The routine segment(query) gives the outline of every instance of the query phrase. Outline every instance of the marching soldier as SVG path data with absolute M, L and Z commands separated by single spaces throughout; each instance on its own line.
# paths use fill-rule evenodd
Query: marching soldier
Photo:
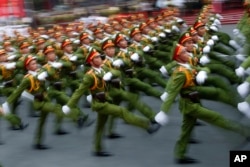
M 89 53 L 86 62 L 91 65 L 91 69 L 85 75 L 82 82 L 77 90 L 73 94 L 71 98 L 68 102 L 63 108 L 64 113 L 70 112 L 71 108 L 76 107 L 78 101 L 87 89 L 90 91 L 93 98 L 91 104 L 92 110 L 97 112 L 97 122 L 95 131 L 94 144 L 94 156 L 108 156 L 112 155 L 104 150 L 102 142 L 102 138 L 104 131 L 105 124 L 109 116 L 115 116 L 124 119 L 127 123 L 146 129 L 149 133 L 153 133 L 157 131 L 160 127 L 158 124 L 154 124 L 150 123 L 147 119 L 142 118 L 133 114 L 126 109 L 122 107 L 112 104 L 112 100 L 109 95 L 109 90 L 105 82 L 113 78 L 111 77 L 117 75 L 116 71 L 109 70 L 111 71 L 106 71 L 102 67 L 103 63 L 99 53 L 94 49 Z
M 26 96 L 32 100 L 33 100 L 33 103 L 34 109 L 39 110 L 41 113 L 38 123 L 37 129 L 36 132 L 34 144 L 34 148 L 39 150 L 48 149 L 48 147 L 47 146 L 43 144 L 44 131 L 44 127 L 48 114 L 51 112 L 55 113 L 58 117 L 63 117 L 63 113 L 60 105 L 54 104 L 49 100 L 47 95 L 45 86 L 43 82 L 43 75 L 39 76 L 38 73 L 38 66 L 34 57 L 30 55 L 29 55 L 25 58 L 24 63 L 24 65 L 28 72 L 24 77 L 22 81 L 15 91 L 11 94 L 8 97 L 5 103 L 4 102 L 5 105 L 4 110 L 9 110 L 9 109 L 13 104 L 13 102 L 17 100 L 21 95 L 23 91 L 27 90 Z
M 175 147 L 175 151 L 174 155 L 176 160 L 176 163 L 183 164 L 197 163 L 198 161 L 187 156 L 186 157 L 188 145 L 189 140 L 197 119 L 200 119 L 211 124 L 222 128 L 228 130 L 235 132 L 245 137 L 250 137 L 250 132 L 249 128 L 243 125 L 233 121 L 226 119 L 220 114 L 206 108 L 201 105 L 198 91 L 197 90 L 196 80 L 200 80 L 204 77 L 195 71 L 188 62 L 189 62 L 189 56 L 185 48 L 181 45 L 177 44 L 173 53 L 173 59 L 178 62 L 178 67 L 174 71 L 170 79 L 166 88 L 168 95 L 167 100 L 161 105 L 161 110 L 155 117 L 155 121 L 163 125 L 167 123 L 168 119 L 167 113 L 169 113 L 171 105 L 172 105 L 177 95 L 180 94 L 181 96 L 179 103 L 180 110 L 183 116 L 183 120 L 181 129 L 181 133 L 176 143 Z

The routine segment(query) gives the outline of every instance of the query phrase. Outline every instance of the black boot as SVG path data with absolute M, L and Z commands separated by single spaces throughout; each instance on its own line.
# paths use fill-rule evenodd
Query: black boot
M 47 146 L 42 144 L 36 144 L 32 147 L 35 149 L 40 150 L 44 150 L 49 149 L 51 148 Z
M 176 159 L 176 163 L 179 164 L 192 164 L 197 163 L 199 162 L 195 159 L 188 157 L 182 157 L 184 158 L 180 158 Z
M 19 124 L 21 125 L 14 125 L 9 128 L 12 130 L 22 130 L 26 129 L 29 125 L 28 123 L 24 124 L 24 123 Z
M 161 125 L 155 122 L 151 122 L 148 129 L 147 130 L 148 133 L 151 134 L 152 134 L 158 131 L 161 127 Z
M 78 128 L 87 127 L 93 124 L 95 120 L 91 119 L 90 119 L 88 115 L 87 115 L 83 117 L 79 117 L 78 121 L 77 119 L 77 124 Z
M 65 135 L 70 133 L 62 129 L 59 129 L 55 131 L 54 134 L 57 135 Z
M 93 155 L 99 157 L 105 157 L 112 156 L 112 154 L 108 152 L 102 151 L 96 151 L 98 152 L 94 152 Z

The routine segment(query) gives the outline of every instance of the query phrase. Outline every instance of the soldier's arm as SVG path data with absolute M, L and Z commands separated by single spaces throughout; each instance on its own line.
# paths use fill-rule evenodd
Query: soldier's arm
M 165 113 L 169 112 L 170 109 L 172 104 L 173 104 L 177 96 L 180 92 L 185 82 L 186 78 L 184 73 L 182 72 L 178 72 L 173 74 L 168 82 L 166 89 L 166 91 L 168 94 L 168 96 L 165 102 L 162 103 L 161 107 L 161 111 L 165 112 Z
M 67 105 L 68 106 L 71 108 L 77 107 L 76 106 L 79 100 L 84 93 L 90 89 L 93 84 L 93 82 L 94 82 L 92 77 L 89 75 L 85 75 L 83 79 L 83 81 L 80 85 L 78 89 L 76 89 L 71 97 L 68 102 Z
M 20 84 L 11 95 L 7 98 L 7 101 L 10 105 L 11 104 L 19 98 L 23 91 L 27 89 L 29 87 L 30 83 L 29 79 L 28 78 L 24 78 Z

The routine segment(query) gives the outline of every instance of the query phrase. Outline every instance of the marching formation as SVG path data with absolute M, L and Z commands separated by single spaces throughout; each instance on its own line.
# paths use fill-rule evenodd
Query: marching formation
M 184 20 L 179 17 L 179 9 L 175 7 L 169 7 L 156 16 L 148 18 L 141 14 L 132 14 L 127 18 L 111 18 L 106 22 L 91 23 L 77 22 L 70 23 L 65 27 L 58 25 L 49 28 L 39 27 L 35 29 L 30 28 L 25 33 L 15 30 L 12 36 L 3 33 L 0 51 L 0 62 L 1 82 L 0 93 L 5 100 L 0 110 L 0 115 L 9 122 L 12 130 L 22 130 L 28 127 L 28 124 L 23 122 L 16 111 L 22 97 L 30 104 L 29 112 L 32 117 L 39 117 L 33 143 L 34 149 L 43 150 L 50 148 L 44 142 L 44 129 L 49 113 L 55 114 L 54 133 L 58 135 L 64 135 L 69 133 L 62 128 L 65 119 L 70 119 L 77 129 L 96 124 L 95 128 L 93 152 L 93 156 L 112 156 L 105 150 L 102 142 L 104 134 L 113 139 L 123 137 L 114 131 L 117 118 L 123 119 L 127 123 L 140 128 L 150 134 L 157 132 L 160 128 L 168 123 L 170 110 L 173 103 L 178 102 L 180 111 L 183 117 L 180 135 L 176 143 L 174 152 L 176 163 L 182 164 L 197 163 L 198 161 L 187 156 L 188 144 L 196 140 L 191 138 L 194 126 L 200 123 L 196 120 L 201 120 L 224 129 L 232 131 L 250 139 L 250 128 L 237 122 L 226 119 L 223 115 L 202 106 L 201 99 L 207 99 L 217 101 L 230 105 L 238 109 L 241 113 L 250 118 L 250 98 L 249 94 L 250 80 L 248 68 L 250 64 L 249 39 L 249 28 L 243 25 L 249 24 L 250 2 L 246 1 L 244 5 L 246 9 L 245 17 L 239 22 L 238 29 L 234 29 L 234 38 L 220 30 L 221 26 L 220 19 L 224 19 L 221 15 L 214 13 L 213 8 L 210 4 L 203 6 L 192 26 L 187 26 Z M 141 99 L 142 93 L 162 101 L 161 111 L 155 111 Z M 92 111 L 97 113 L 97 118 L 93 121 L 82 109 L 78 102 L 83 100 L 86 105 L 90 105 Z M 133 110 L 137 110 L 141 114 L 135 114 Z M 120 105 L 123 101 L 127 105 Z M 159 89 L 156 85 L 164 89 Z

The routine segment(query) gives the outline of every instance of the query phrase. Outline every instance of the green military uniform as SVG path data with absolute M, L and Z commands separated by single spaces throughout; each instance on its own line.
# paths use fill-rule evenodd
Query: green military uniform
M 67 103 L 68 107 L 72 108 L 76 107 L 76 105 L 81 96 L 88 90 L 90 91 L 93 98 L 91 105 L 92 110 L 97 112 L 97 125 L 96 125 L 94 141 L 95 142 L 94 147 L 95 155 L 100 156 L 107 156 L 107 154 L 103 152 L 104 149 L 102 143 L 102 138 L 106 121 L 110 115 L 124 119 L 128 123 L 140 127 L 144 129 L 147 129 L 151 126 L 148 120 L 135 115 L 129 112 L 129 111 L 122 107 L 112 104 L 112 100 L 109 95 L 109 91 L 103 78 L 105 73 L 104 69 L 100 68 L 92 68 L 92 69 L 86 73 L 84 77 L 82 82 L 79 87 L 74 93 L 71 98 Z M 91 62 L 94 59 L 100 59 L 100 54 L 94 50 L 90 52 L 88 57 L 87 62 Z M 115 72 L 111 75 L 116 75 Z M 99 62 L 99 65 L 103 64 Z
M 135 39 L 134 35 L 141 35 L 139 28 L 135 28 L 131 30 L 130 36 L 132 39 L 132 43 L 133 44 L 129 45 L 129 49 L 133 52 L 138 54 L 139 55 L 139 59 L 138 60 L 133 62 L 134 64 L 134 68 L 136 72 L 136 77 L 141 80 L 147 82 L 147 79 L 150 84 L 155 83 L 156 83 L 164 88 L 165 88 L 166 84 L 166 83 L 165 79 L 163 79 L 159 72 L 154 71 L 149 68 L 145 68 L 147 67 L 147 65 L 145 61 L 145 56 L 143 52 L 142 44 L 137 41 L 141 38 Z
M 119 106 L 122 101 L 127 102 L 131 108 L 135 108 L 136 109 L 151 121 L 155 121 L 153 120 L 155 114 L 149 106 L 144 103 L 140 101 L 138 94 L 133 93 L 125 90 L 124 85 L 121 81 L 122 81 L 120 74 L 118 77 L 106 82 L 109 86 L 109 94 L 113 100 L 113 103 Z M 115 60 L 114 55 L 115 57 L 115 45 L 111 39 L 107 39 L 102 45 L 102 49 L 103 49 L 105 54 L 106 53 L 110 55 L 105 55 L 105 59 L 103 62 L 104 66 L 109 69 L 115 70 L 113 65 L 112 65 Z M 114 117 L 109 118 L 108 131 L 108 137 L 111 138 L 116 138 L 120 136 L 114 132 L 114 125 L 115 125 L 114 121 Z M 114 50 L 113 54 L 109 52 L 105 52 L 107 48 L 111 49 L 112 46 Z
M 71 93 L 76 89 L 78 88 L 80 81 L 80 80 L 83 76 L 83 74 L 80 69 L 79 71 L 79 66 L 82 65 L 83 55 L 79 54 L 74 54 L 73 50 L 71 50 L 70 54 L 69 52 L 65 50 L 63 56 L 60 58 L 59 63 L 60 61 L 63 65 L 61 71 L 62 69 L 62 74 L 65 74 L 65 77 L 67 81 L 67 87 L 71 89 Z M 62 43 L 62 49 L 64 49 L 69 45 L 73 46 L 72 45 L 72 43 L 69 39 L 65 39 Z M 80 60 L 79 62 L 77 61 Z
M 181 131 L 179 138 L 176 143 L 175 148 L 175 157 L 179 160 L 186 159 L 186 155 L 188 144 L 190 138 L 191 132 L 192 132 L 197 119 L 200 119 L 213 125 L 229 130 L 233 131 L 242 135 L 246 137 L 250 137 L 250 132 L 249 127 L 246 127 L 238 123 L 225 119 L 222 115 L 218 113 L 203 107 L 200 102 L 197 91 L 200 91 L 196 84 L 194 80 L 195 76 L 194 70 L 187 64 L 180 64 L 175 70 L 169 80 L 166 90 L 168 93 L 168 97 L 166 101 L 162 104 L 161 109 L 163 112 L 168 113 L 177 95 L 180 94 L 181 96 L 179 103 L 179 109 L 183 116 Z
M 36 78 L 38 77 L 36 72 L 31 72 L 26 75 L 25 76 L 20 84 L 17 88 L 7 99 L 8 104 L 12 105 L 14 101 L 20 97 L 23 91 L 25 91 L 25 90 L 31 94 L 30 98 L 31 97 L 33 97 L 33 103 L 34 109 L 39 110 L 41 113 L 38 124 L 35 137 L 35 148 L 38 149 L 44 149 L 43 144 L 42 146 L 43 138 L 43 130 L 48 114 L 51 112 L 55 113 L 58 117 L 63 117 L 63 114 L 60 105 L 52 103 L 48 97 L 46 91 L 46 89 L 44 83 Z M 34 60 L 34 59 L 35 58 L 30 56 L 25 59 L 25 66 L 27 66 L 30 62 Z

